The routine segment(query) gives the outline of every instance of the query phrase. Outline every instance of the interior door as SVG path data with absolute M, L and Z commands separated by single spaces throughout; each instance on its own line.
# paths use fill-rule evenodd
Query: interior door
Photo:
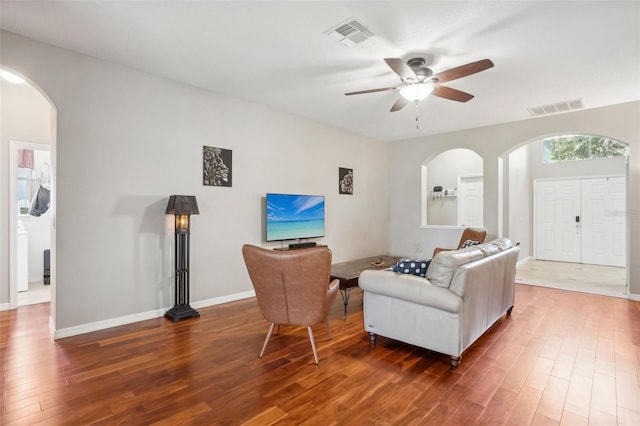
M 536 258 L 540 260 L 547 260 L 580 263 L 581 259 L 581 210 L 580 199 L 581 193 L 580 180 L 547 181 L 534 181 L 535 201 L 535 223 L 536 229 L 535 236 Z
M 475 175 L 473 176 L 460 176 L 458 179 L 458 188 L 457 223 L 459 226 L 472 227 L 483 227 L 483 175 Z
M 626 184 L 624 176 L 605 178 L 583 179 L 581 187 L 583 220 L 582 229 L 582 263 L 626 267 Z

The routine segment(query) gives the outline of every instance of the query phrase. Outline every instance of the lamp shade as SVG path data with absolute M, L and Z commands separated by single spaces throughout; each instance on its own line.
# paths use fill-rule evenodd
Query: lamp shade
M 167 208 L 165 213 L 175 215 L 186 215 L 199 214 L 199 210 L 195 196 L 185 195 L 171 195 L 168 203 Z
M 410 101 L 417 102 L 421 101 L 429 95 L 434 90 L 434 86 L 430 84 L 426 83 L 417 83 L 401 87 L 400 94 L 406 99 Z

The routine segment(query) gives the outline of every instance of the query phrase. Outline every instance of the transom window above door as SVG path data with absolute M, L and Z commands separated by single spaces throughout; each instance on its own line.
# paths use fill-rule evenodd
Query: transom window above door
M 611 139 L 593 135 L 560 135 L 543 139 L 542 148 L 542 158 L 544 163 L 549 163 L 565 161 L 572 161 L 603 158 L 620 157 L 628 155 L 628 146 L 621 142 Z

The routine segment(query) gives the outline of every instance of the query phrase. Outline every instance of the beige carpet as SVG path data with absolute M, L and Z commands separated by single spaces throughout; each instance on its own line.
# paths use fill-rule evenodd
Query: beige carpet
M 38 282 L 30 282 L 28 290 L 18 293 L 18 306 L 28 305 L 33 304 L 39 303 L 50 302 L 51 298 L 50 285 L 44 285 L 43 280 Z
M 536 260 L 528 260 L 518 265 L 516 273 L 516 282 L 518 283 L 600 295 L 616 297 L 627 298 L 626 269 L 616 267 Z

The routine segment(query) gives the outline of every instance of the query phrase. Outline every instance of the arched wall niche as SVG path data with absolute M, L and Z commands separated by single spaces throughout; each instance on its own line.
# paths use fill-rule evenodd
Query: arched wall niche
M 422 213 L 421 222 L 422 226 L 441 227 L 482 226 L 483 196 L 483 174 L 484 160 L 479 154 L 472 150 L 465 148 L 453 148 L 433 155 L 424 160 L 421 166 L 421 174 L 422 178 L 421 187 L 422 201 L 421 199 Z M 469 218 L 473 218 L 473 223 L 468 222 Z

